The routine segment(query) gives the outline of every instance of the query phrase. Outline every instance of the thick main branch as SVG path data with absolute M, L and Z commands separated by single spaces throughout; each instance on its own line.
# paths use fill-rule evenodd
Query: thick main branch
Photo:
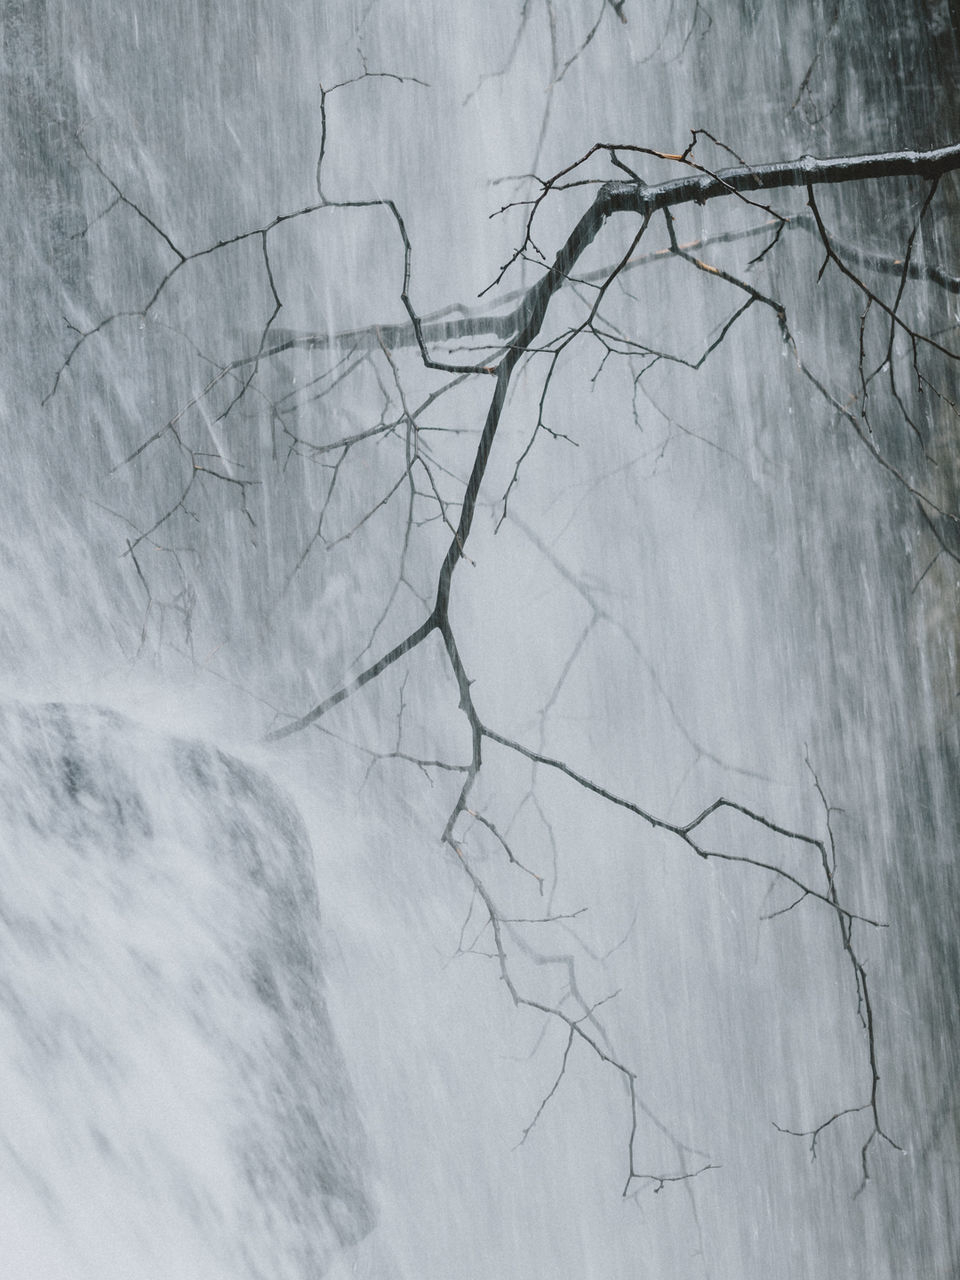
M 713 172 L 701 171 L 693 175 L 652 186 L 637 182 L 612 181 L 601 187 L 596 200 L 603 217 L 620 212 L 645 213 L 686 203 L 702 204 L 717 197 L 739 194 L 746 196 L 763 191 L 813 185 L 833 185 L 873 178 L 920 177 L 931 180 L 960 168 L 960 143 L 925 152 L 901 151 L 822 159 L 806 155 L 796 160 L 753 166 L 739 166 Z M 625 151 L 628 146 L 615 149 Z
M 513 372 L 539 336 L 551 299 L 567 282 L 574 267 L 596 237 L 607 218 L 619 213 L 634 213 L 648 222 L 652 212 L 689 203 L 703 204 L 721 196 L 738 195 L 748 200 L 752 193 L 784 188 L 832 185 L 874 178 L 921 177 L 932 180 L 960 168 L 959 143 L 927 152 L 905 151 L 826 159 L 805 156 L 796 160 L 753 166 L 743 165 L 712 172 L 693 162 L 687 154 L 675 156 L 629 145 L 598 144 L 563 173 L 568 174 L 595 152 L 634 152 L 686 164 L 697 170 L 692 175 L 651 186 L 641 181 L 613 181 L 603 184 L 543 275 L 525 292 L 506 324 L 501 316 L 497 327 L 514 335 L 496 367 L 482 370 L 495 373 L 495 384 L 466 485 L 458 523 L 439 570 L 435 606 L 428 618 L 389 652 L 302 717 L 269 735 L 270 740 L 284 737 L 309 725 L 376 677 L 439 628 L 445 636 L 449 630 L 449 606 L 453 574 L 464 555 L 480 491 L 506 401 Z M 544 195 L 556 185 L 556 178 L 544 186 Z M 299 345 L 297 338 L 280 345 Z M 417 335 L 422 349 L 422 334 Z

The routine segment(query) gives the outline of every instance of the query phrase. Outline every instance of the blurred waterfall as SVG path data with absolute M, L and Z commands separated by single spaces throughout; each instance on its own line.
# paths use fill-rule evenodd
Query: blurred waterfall
M 3 880 L 3 1140 L 0 1149 L 4 1274 L 15 1280 L 37 1277 L 299 1277 L 322 1272 L 332 1253 L 364 1236 L 372 1221 L 362 1187 L 366 1164 L 353 1102 L 324 1008 L 319 916 L 310 848 L 299 818 L 268 779 L 208 745 L 153 735 L 115 714 L 56 706 L 3 708 L 0 752 Z
M 528 252 L 478 301 L 521 242 L 537 184 L 604 140 L 677 154 L 698 127 L 704 165 L 942 145 L 959 137 L 955 7 L 926 0 L 881 4 L 491 0 L 306 4 L 12 0 L 3 7 L 3 218 L 8 303 L 0 323 L 4 498 L 0 514 L 0 648 L 4 662 L 4 1012 L 3 1248 L 19 1279 L 114 1275 L 456 1277 L 887 1277 L 956 1275 L 958 1221 L 957 634 L 954 524 L 930 519 L 800 373 L 770 311 L 755 305 L 695 370 L 743 295 L 675 257 L 626 274 L 604 300 L 611 328 L 644 348 L 618 359 L 588 334 L 566 348 L 544 396 L 545 359 L 518 368 L 451 599 L 459 646 L 484 723 L 677 825 L 724 795 L 788 828 L 835 840 L 841 900 L 887 929 L 853 925 L 874 1001 L 883 1128 L 861 1189 L 871 1078 L 857 992 L 833 911 L 748 865 L 708 862 L 559 774 L 490 742 L 462 833 L 478 874 L 503 910 L 518 982 L 540 1003 L 578 1010 L 608 1057 L 630 1066 L 641 1105 L 634 1134 L 624 1073 L 507 994 L 476 889 L 439 841 L 470 755 L 469 729 L 437 635 L 309 731 L 273 748 L 257 745 L 266 729 L 304 712 L 409 633 L 429 611 L 493 380 L 430 370 L 387 329 L 405 323 L 403 240 L 385 200 L 395 201 L 411 246 L 410 298 L 421 315 L 459 307 L 504 313 L 570 231 L 595 189 L 574 184 L 544 202 Z M 838 404 L 856 404 L 863 307 L 799 230 L 758 262 L 760 210 L 721 201 L 676 213 L 680 242 L 745 232 L 703 255 L 786 303 L 792 333 Z M 887 401 L 877 405 L 873 440 L 955 512 L 959 487 L 951 398 L 910 394 L 924 449 Z M 894 181 L 822 194 L 829 225 L 868 253 L 902 255 L 925 190 Z M 637 228 L 611 219 L 549 313 L 545 341 L 584 319 L 595 270 L 620 260 Z M 734 817 L 710 828 L 711 845 L 818 876 L 817 856 Z M 957 186 L 947 179 L 921 229 L 916 254 L 955 273 Z M 902 305 L 937 333 L 953 335 L 957 310 L 931 286 L 911 283 Z M 255 360 L 277 332 L 315 335 L 316 346 Z M 447 364 L 486 358 L 483 333 L 444 346 Z M 676 176 L 670 162 L 621 152 L 648 183 Z M 429 464 L 407 483 L 414 413 Z M 640 246 L 667 254 L 660 222 Z M 590 182 L 627 175 L 594 161 Z

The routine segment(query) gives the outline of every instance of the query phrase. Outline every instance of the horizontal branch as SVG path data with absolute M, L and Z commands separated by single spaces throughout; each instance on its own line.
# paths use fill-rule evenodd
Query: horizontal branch
M 655 210 L 687 203 L 703 204 L 714 198 L 737 194 L 746 196 L 760 191 L 828 184 L 833 185 L 868 179 L 907 177 L 937 178 L 960 168 L 960 143 L 925 152 L 903 151 L 824 159 L 804 155 L 797 160 L 753 166 L 738 166 L 713 173 L 702 170 L 690 176 L 651 186 L 641 182 L 611 181 L 602 186 L 595 201 L 602 218 L 622 211 L 644 215 Z M 632 150 L 625 146 L 614 148 L 619 151 Z M 682 157 L 664 157 L 678 160 Z
M 291 350 L 371 350 L 384 346 L 391 350 L 417 346 L 417 337 L 411 323 L 373 325 L 330 333 L 272 328 L 273 343 L 257 359 Z M 489 312 L 458 305 L 439 314 L 420 318 L 423 340 L 435 345 L 488 335 L 506 342 L 518 327 L 515 311 Z M 815 220 L 808 211 L 800 211 L 781 219 L 769 219 L 750 227 L 710 234 L 634 256 L 622 267 L 621 274 L 674 258 L 678 250 L 692 254 L 715 246 L 753 239 L 780 228 L 818 234 Z M 960 294 L 960 278 L 934 265 L 912 259 L 905 267 L 902 259 L 869 251 L 834 234 L 831 241 L 844 259 L 866 270 L 930 282 L 947 293 Z M 578 274 L 577 283 L 596 284 L 607 280 L 614 268 L 612 263 Z M 499 298 L 498 306 L 516 303 L 526 295 L 527 290 L 515 289 Z M 253 355 L 238 359 L 232 368 L 253 362 Z
M 573 266 L 610 215 L 629 211 L 645 217 L 657 210 L 693 203 L 701 205 L 714 198 L 815 185 L 832 185 L 868 179 L 914 177 L 934 179 L 960 168 L 959 143 L 926 152 L 904 151 L 822 159 L 806 156 L 790 161 L 732 167 L 712 173 L 697 166 L 694 174 L 654 185 L 616 180 L 603 184 L 551 268 L 530 289 L 510 294 L 502 301 L 520 300 L 514 312 L 494 314 L 448 313 L 421 319 L 422 336 L 437 344 L 488 333 L 504 341 L 525 328 L 537 332 L 547 300 L 567 281 Z M 385 345 L 390 348 L 413 345 L 419 340 L 411 324 L 393 324 L 329 335 L 280 332 L 277 344 L 266 351 L 267 356 L 287 349 Z M 913 263 L 910 278 L 927 278 L 951 292 L 960 292 L 960 279 Z M 904 264 L 873 257 L 852 246 L 844 246 L 846 253 L 855 252 L 861 265 L 900 272 Z M 625 269 L 670 257 L 675 251 L 667 247 L 623 264 Z M 601 144 L 597 149 L 616 151 L 634 150 L 683 163 L 693 162 L 647 149 Z M 801 213 L 784 219 L 784 224 L 814 230 L 811 216 Z M 756 234 L 766 228 L 753 229 L 710 238 L 710 243 Z M 591 282 L 609 277 L 609 267 L 592 271 L 584 278 Z M 513 344 L 527 350 L 530 340 Z M 688 248 L 702 247 L 697 240 Z

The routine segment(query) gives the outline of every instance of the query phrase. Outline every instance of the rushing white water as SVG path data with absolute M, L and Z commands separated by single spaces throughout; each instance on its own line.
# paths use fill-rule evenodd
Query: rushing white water
M 323 1005 L 319 910 L 309 846 L 297 815 L 267 779 L 206 745 L 153 735 L 116 715 L 60 706 L 33 708 L 5 708 L 2 729 L 3 983 L 3 1233 L 5 1274 L 11 1277 L 298 1276 L 321 1271 L 334 1251 L 366 1234 L 371 1218 L 361 1187 L 362 1153 L 352 1099 Z
M 493 380 L 431 371 L 385 327 L 405 323 L 400 212 L 412 247 L 410 297 L 419 312 L 490 305 L 536 278 L 594 194 L 576 185 L 545 202 L 525 257 L 477 304 L 521 240 L 535 173 L 551 175 L 601 140 L 678 152 L 700 126 L 752 161 L 945 143 L 952 29 L 920 8 L 873 48 L 863 22 L 823 6 L 575 3 L 256 5 L 49 3 L 4 10 L 5 148 L 14 182 L 2 197 L 11 289 L 2 325 L 5 454 L 0 631 L 9 706 L 3 718 L 5 1083 L 2 1245 L 18 1277 L 179 1276 L 573 1277 L 950 1276 L 956 1259 L 955 760 L 950 562 L 911 501 L 802 374 L 769 309 L 752 305 L 702 367 L 614 355 L 587 334 L 568 346 L 543 401 L 544 429 L 525 455 L 541 407 L 546 360 L 518 368 L 452 590 L 451 623 L 483 724 L 679 827 L 724 795 L 784 828 L 835 841 L 837 889 L 845 906 L 890 927 L 853 926 L 876 1020 L 873 1053 L 836 912 L 754 865 L 701 861 L 683 841 L 492 739 L 456 833 L 464 862 L 440 839 L 464 776 L 470 755 L 470 727 L 437 633 L 311 729 L 276 745 L 256 744 L 409 634 L 430 609 Z M 796 231 L 756 267 L 757 236 L 703 254 L 786 304 L 797 345 L 838 402 L 855 403 L 863 303 L 825 274 L 813 238 Z M 605 300 L 610 322 L 645 348 L 698 359 L 744 299 L 741 291 L 676 258 L 630 273 Z M 896 182 L 822 199 L 831 227 L 870 250 L 901 256 L 924 190 Z M 818 851 L 728 811 L 703 828 L 704 843 L 824 887 Z M 676 214 L 681 242 L 752 227 L 764 214 L 719 202 Z M 363 337 L 268 359 L 222 371 L 279 333 L 343 335 Z M 515 989 L 575 1023 L 511 1000 L 478 884 L 499 906 Z M 875 437 L 917 484 L 928 475 L 883 403 Z M 578 271 L 618 262 L 637 230 L 611 219 Z M 955 317 L 935 290 L 909 285 L 903 307 L 946 333 Z M 947 180 L 917 249 L 946 268 Z M 545 339 L 582 320 L 590 281 L 551 303 Z M 426 461 L 411 488 L 409 416 L 436 394 L 418 421 Z M 317 921 L 294 804 L 310 832 L 322 926 Z M 621 152 L 649 183 L 676 175 L 668 162 Z M 441 350 L 447 364 L 491 357 L 467 335 Z M 274 1003 L 255 979 L 264 967 L 303 996 Z M 952 427 L 941 403 L 918 410 L 931 437 Z M 879 1068 L 881 1136 L 871 1137 L 871 1065 Z M 72 712 L 24 711 L 16 701 L 81 703 Z M 731 155 L 703 138 L 697 156 L 722 167 Z M 662 222 L 640 248 L 669 246 Z M 625 177 L 598 160 L 585 177 Z

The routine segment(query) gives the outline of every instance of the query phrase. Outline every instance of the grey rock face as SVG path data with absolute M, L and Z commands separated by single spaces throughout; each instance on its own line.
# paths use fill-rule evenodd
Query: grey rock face
M 209 745 L 162 737 L 104 710 L 53 706 L 0 708 L 0 1238 L 10 1279 L 96 1277 L 303 1277 L 320 1275 L 333 1253 L 368 1232 L 372 1217 L 363 1189 L 364 1146 L 349 1087 L 326 1013 L 318 954 L 319 912 L 309 844 L 295 809 L 266 777 Z

